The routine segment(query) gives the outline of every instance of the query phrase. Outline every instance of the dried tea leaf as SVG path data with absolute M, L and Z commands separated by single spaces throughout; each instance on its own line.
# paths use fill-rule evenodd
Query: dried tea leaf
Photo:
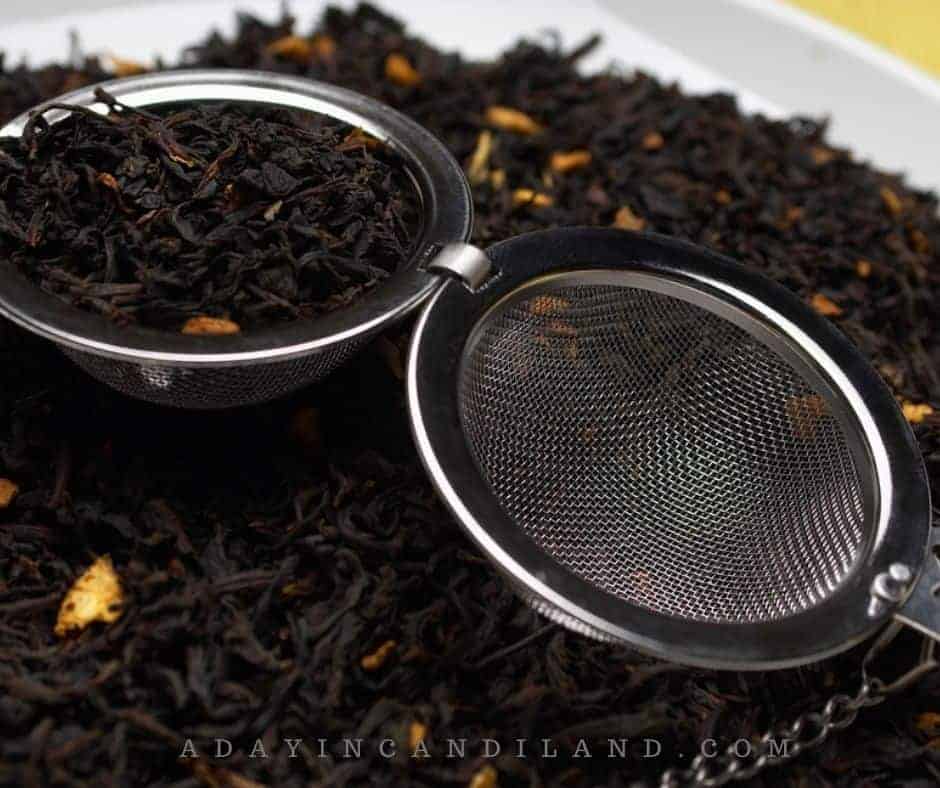
M 911 424 L 921 424 L 926 418 L 934 413 L 933 407 L 925 403 L 914 403 L 906 400 L 902 405 L 902 410 L 905 417 Z
M 819 314 L 830 317 L 839 316 L 843 314 L 843 309 L 828 297 L 820 293 L 815 293 L 811 299 L 811 305 Z
M 927 255 L 931 253 L 932 249 L 930 241 L 922 231 L 916 228 L 912 228 L 909 233 L 912 247 L 918 253 Z
M 230 335 L 239 333 L 241 329 L 239 325 L 233 321 L 223 318 L 218 318 L 206 316 L 201 316 L 188 319 L 181 330 L 181 333 L 189 335 Z
M 184 761 L 192 770 L 194 775 L 207 788 L 268 788 L 265 784 L 260 783 L 230 769 L 211 766 L 203 760 L 197 758 Z
M 360 664 L 363 669 L 370 672 L 378 670 L 387 660 L 397 647 L 397 642 L 393 640 L 388 640 L 382 644 L 372 653 L 362 657 Z
M 506 131 L 527 135 L 533 135 L 542 131 L 542 126 L 527 114 L 511 107 L 495 105 L 489 107 L 485 113 L 485 119 L 488 124 Z
M 106 555 L 97 559 L 75 582 L 65 597 L 60 608 L 54 632 L 62 638 L 74 631 L 82 631 L 93 622 L 112 623 L 121 617 L 124 598 L 120 580 L 113 566 L 110 556 Z
M 468 784 L 468 788 L 497 788 L 498 784 L 498 773 L 491 765 L 485 765 L 480 770 L 475 773 Z
M 7 508 L 19 492 L 19 486 L 7 478 L 0 478 L 0 509 Z
M 636 215 L 628 205 L 623 205 L 617 212 L 614 219 L 613 226 L 622 229 L 636 231 L 640 231 L 644 229 L 646 225 L 645 219 Z
M 549 207 L 555 202 L 551 196 L 528 188 L 520 188 L 513 191 L 513 205 L 517 207 L 525 205 L 533 205 L 537 207 Z
M 360 128 L 355 128 L 346 136 L 342 142 L 336 149 L 340 152 L 345 152 L 359 148 L 364 148 L 370 150 L 378 149 L 381 145 L 380 141 L 362 129 Z
M 309 576 L 287 584 L 281 590 L 282 596 L 286 598 L 295 598 L 309 596 L 316 589 L 316 577 Z
M 320 453 L 323 448 L 323 438 L 320 411 L 313 407 L 302 407 L 293 414 L 290 427 L 290 435 L 293 440 L 309 452 Z
M 559 151 L 552 154 L 550 161 L 550 168 L 555 172 L 562 174 L 586 167 L 592 162 L 592 154 L 587 150 L 572 150 L 570 151 Z
M 419 84 L 422 80 L 422 76 L 405 56 L 399 53 L 390 53 L 387 57 L 385 63 L 385 75 L 392 82 L 398 85 L 406 87 L 412 87 Z
M 402 350 L 396 344 L 386 337 L 380 337 L 376 343 L 376 347 L 389 369 L 396 378 L 400 380 L 405 380 L 405 367 Z

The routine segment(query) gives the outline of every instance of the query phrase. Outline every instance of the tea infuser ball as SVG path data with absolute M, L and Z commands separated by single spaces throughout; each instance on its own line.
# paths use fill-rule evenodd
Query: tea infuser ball
M 784 758 L 772 759 L 770 733 L 748 759 L 732 752 L 664 774 L 663 785 L 722 785 L 798 754 L 853 721 L 858 711 L 935 669 L 934 643 L 940 636 L 940 530 L 931 526 L 928 478 L 912 433 L 893 396 L 866 360 L 831 324 L 783 287 L 723 256 L 677 240 L 607 229 L 565 228 L 509 238 L 484 252 L 466 243 L 472 223 L 471 194 L 459 165 L 432 135 L 403 116 L 365 97 L 319 83 L 248 72 L 185 72 L 123 80 L 104 86 L 124 103 L 139 106 L 198 100 L 278 102 L 340 118 L 384 140 L 404 158 L 422 202 L 425 226 L 415 255 L 399 273 L 347 309 L 315 320 L 233 337 L 186 337 L 117 326 L 67 307 L 0 262 L 0 313 L 54 342 L 91 373 L 134 396 L 185 407 L 217 407 L 269 399 L 322 377 L 382 328 L 422 307 L 411 346 L 407 375 L 408 406 L 418 451 L 437 490 L 463 528 L 531 606 L 576 632 L 634 647 L 664 660 L 713 668 L 763 670 L 804 664 L 844 651 L 880 632 L 869 655 L 883 648 L 904 625 L 927 635 L 919 663 L 891 684 L 870 675 L 868 657 L 855 695 L 839 695 L 785 729 L 799 745 Z M 91 88 L 62 100 L 93 105 Z
M 848 649 L 882 630 L 864 661 L 861 685 L 853 695 L 835 694 L 825 706 L 769 733 L 745 756 L 731 748 L 712 759 L 700 754 L 684 769 L 666 771 L 662 785 L 724 785 L 795 757 L 853 721 L 858 712 L 937 667 L 933 649 L 940 632 L 940 529 L 931 526 L 928 479 L 913 434 L 890 391 L 849 340 L 789 291 L 724 257 L 679 241 L 600 228 L 541 231 L 505 241 L 487 250 L 491 269 L 481 285 L 458 278 L 439 289 L 423 312 L 414 334 L 407 376 L 409 409 L 418 450 L 438 491 L 460 524 L 529 604 L 567 628 L 603 640 L 619 642 L 669 661 L 712 668 L 762 670 L 806 664 Z M 870 675 L 869 662 L 906 624 L 927 635 L 918 663 L 890 684 Z M 781 753 L 778 735 L 794 745 Z
M 108 111 L 95 95 L 101 87 L 125 107 L 150 108 L 206 102 L 230 102 L 283 107 L 326 115 L 362 129 L 386 144 L 400 157 L 417 193 L 422 213 L 420 233 L 410 259 L 403 261 L 398 271 L 349 306 L 320 317 L 228 336 L 190 336 L 136 326 L 116 326 L 99 315 L 87 314 L 38 289 L 8 261 L 0 261 L 0 314 L 52 341 L 88 373 L 126 394 L 163 405 L 195 409 L 223 408 L 264 402 L 316 382 L 356 352 L 365 342 L 421 304 L 439 280 L 423 269 L 426 260 L 447 244 L 465 242 L 472 228 L 472 200 L 462 169 L 439 140 L 415 122 L 380 102 L 333 85 L 263 72 L 229 70 L 202 70 L 149 74 L 86 87 L 39 106 L 0 129 L 0 136 L 21 136 L 29 119 L 38 111 L 50 125 L 69 117 L 62 104 Z

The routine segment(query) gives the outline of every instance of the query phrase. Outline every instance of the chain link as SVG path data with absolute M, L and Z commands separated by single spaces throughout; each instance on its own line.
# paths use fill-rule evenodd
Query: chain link
M 889 694 L 907 688 L 926 673 L 939 667 L 934 655 L 935 640 L 925 639 L 919 662 L 909 671 L 889 684 L 869 675 L 870 662 L 894 639 L 901 625 L 891 625 L 880 636 L 864 658 L 861 684 L 854 696 L 839 693 L 831 697 L 821 711 L 807 712 L 788 725 L 778 725 L 763 735 L 757 744 L 748 743 L 747 752 L 739 752 L 740 742 L 733 743 L 722 752 L 710 756 L 703 752 L 696 755 L 687 768 L 671 768 L 663 773 L 659 788 L 716 788 L 734 781 L 751 779 L 766 767 L 781 765 L 822 744 L 832 732 L 845 729 L 854 722 L 860 710 L 883 702 Z
M 715 788 L 731 782 L 750 779 L 765 768 L 785 763 L 822 744 L 832 731 L 841 730 L 853 724 L 860 709 L 881 703 L 885 698 L 881 681 L 864 678 L 856 695 L 836 694 L 828 701 L 822 711 L 803 714 L 791 723 L 764 734 L 757 744 L 748 743 L 747 752 L 739 752 L 740 743 L 731 744 L 722 752 L 710 757 L 704 753 L 699 753 L 687 768 L 672 768 L 663 774 L 659 788 Z

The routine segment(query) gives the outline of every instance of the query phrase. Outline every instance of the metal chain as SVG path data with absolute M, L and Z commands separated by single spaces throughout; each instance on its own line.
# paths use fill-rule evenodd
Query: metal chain
M 904 689 L 939 666 L 934 657 L 935 640 L 925 638 L 919 661 L 915 667 L 889 684 L 868 674 L 868 665 L 894 639 L 901 625 L 890 625 L 874 644 L 863 661 L 861 686 L 855 695 L 837 694 L 831 697 L 822 710 L 803 714 L 789 725 L 777 726 L 763 735 L 757 744 L 748 743 L 747 752 L 739 752 L 736 744 L 729 745 L 724 752 L 710 756 L 704 753 L 698 753 L 687 768 L 671 768 L 663 773 L 659 788 L 715 788 L 730 782 L 751 779 L 767 767 L 785 764 L 805 752 L 821 745 L 831 733 L 848 727 L 854 722 L 860 710 L 883 702 L 889 694 Z

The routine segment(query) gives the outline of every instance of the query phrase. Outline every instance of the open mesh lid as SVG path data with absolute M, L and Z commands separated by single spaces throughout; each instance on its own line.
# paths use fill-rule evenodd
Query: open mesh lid
M 788 292 L 731 262 L 676 242 L 604 230 L 561 230 L 522 236 L 489 251 L 498 274 L 475 293 L 454 281 L 437 294 L 417 330 L 409 371 L 410 403 L 420 451 L 442 495 L 480 546 L 540 610 L 576 629 L 627 642 L 672 660 L 717 666 L 762 667 L 803 662 L 849 647 L 876 628 L 884 616 L 868 614 L 872 578 L 893 563 L 921 566 L 930 511 L 923 471 L 909 428 L 880 380 L 843 337 Z

